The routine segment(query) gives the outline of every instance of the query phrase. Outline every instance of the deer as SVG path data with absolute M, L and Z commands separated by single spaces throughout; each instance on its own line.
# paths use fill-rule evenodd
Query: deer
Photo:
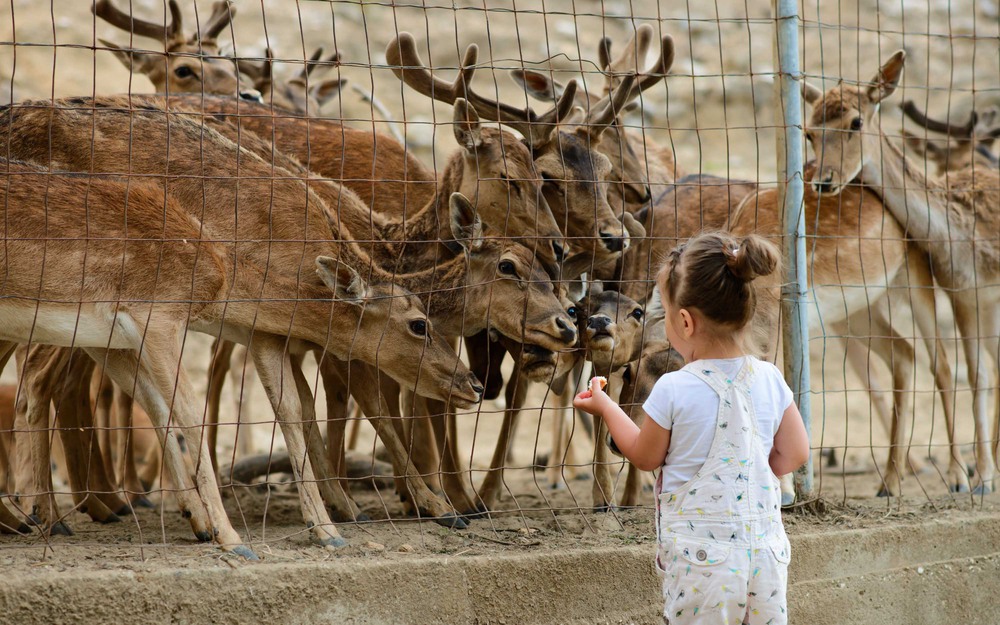
M 901 109 L 908 118 L 928 131 L 943 133 L 947 136 L 944 147 L 927 137 L 921 137 L 903 130 L 903 135 L 906 145 L 917 153 L 936 165 L 939 178 L 948 172 L 976 166 L 999 168 L 1000 162 L 992 150 L 993 145 L 1000 134 L 1000 127 L 995 127 L 994 122 L 999 111 L 995 106 L 981 116 L 975 110 L 971 111 L 965 125 L 952 124 L 929 118 L 919 109 L 913 101 L 909 100 L 902 104 Z
M 248 59 L 237 59 L 237 65 L 240 72 L 250 78 L 255 89 L 259 92 L 262 101 L 273 108 L 308 117 L 315 117 L 326 104 L 336 98 L 347 84 L 347 78 L 337 78 L 311 82 L 312 73 L 319 68 L 334 68 L 340 66 L 341 58 L 340 53 L 334 53 L 323 59 L 323 48 L 319 46 L 303 64 L 303 69 L 285 81 L 276 81 L 273 74 L 274 58 L 273 52 L 269 46 L 265 51 L 264 60 L 259 63 Z
M 819 163 L 807 180 L 818 195 L 831 197 L 844 192 L 849 182 L 860 175 L 865 184 L 880 191 L 885 210 L 896 218 L 909 239 L 929 256 L 935 281 L 944 289 L 953 307 L 972 386 L 976 453 L 976 473 L 973 494 L 992 493 L 995 474 L 994 449 L 990 442 L 989 399 L 997 377 L 989 365 L 995 365 L 1000 322 L 997 318 L 998 303 L 996 234 L 1000 228 L 998 212 L 1000 173 L 996 169 L 974 166 L 951 173 L 942 180 L 928 179 L 884 133 L 879 114 L 880 104 L 895 92 L 903 73 L 906 53 L 901 49 L 888 58 L 868 84 L 853 85 L 842 82 L 824 93 L 812 85 L 804 87 L 805 99 L 815 107 L 807 133 Z M 956 468 L 949 470 L 949 480 L 957 481 Z
M 291 367 L 285 345 L 293 339 L 316 345 L 342 360 L 356 359 L 376 366 L 419 392 L 469 406 L 479 400 L 481 387 L 432 325 L 417 297 L 390 282 L 368 282 L 352 265 L 381 280 L 392 274 L 380 273 L 350 243 L 331 241 L 331 229 L 336 220 L 324 203 L 303 182 L 190 119 L 158 109 L 154 102 L 132 96 L 58 101 L 40 107 L 36 102 L 6 109 L 3 130 L 12 155 L 86 172 L 117 173 L 127 163 L 129 173 L 170 174 L 165 180 L 171 195 L 202 219 L 202 231 L 228 244 L 236 259 L 267 270 L 267 275 L 237 264 L 232 290 L 246 295 L 211 307 L 213 317 L 190 324 L 193 329 L 248 342 L 258 371 L 283 429 L 293 461 L 300 470 L 300 501 L 316 542 L 333 547 L 344 543 L 324 508 L 313 479 L 313 468 L 306 455 L 301 413 L 312 409 L 311 395 L 300 372 Z M 387 340 L 390 349 L 421 355 L 420 366 L 385 359 L 379 348 Z M 406 478 L 418 501 L 434 500 L 411 469 Z M 321 296 L 335 286 L 342 295 L 333 304 Z M 267 247 L 238 244 L 248 238 L 272 241 Z M 102 138 L 82 153 L 79 146 L 91 144 L 90 128 Z M 207 454 L 198 471 L 212 475 Z M 358 202 L 345 188 L 341 203 Z M 352 341 L 331 340 L 331 336 L 357 336 Z M 396 430 L 384 427 L 386 437 L 392 437 Z M 125 126 L 133 129 L 131 136 L 120 133 Z M 239 223 L 232 208 L 239 201 Z M 162 153 L 169 140 L 172 155 Z M 203 203 L 206 192 L 216 201 Z
M 509 315 L 498 314 L 494 324 L 509 333 L 524 335 L 537 342 L 558 348 L 575 340 L 575 332 L 570 321 L 561 319 L 562 312 L 547 283 L 548 278 L 532 271 L 532 252 L 513 244 L 483 244 L 481 238 L 463 235 L 463 239 L 472 239 L 471 268 L 480 267 L 478 281 L 472 285 L 482 293 L 471 292 L 467 327 L 475 328 L 475 323 L 484 323 L 491 306 L 499 313 L 503 313 L 505 306 L 510 308 Z M 458 329 L 464 321 L 456 313 L 462 310 L 462 298 L 469 286 L 468 273 L 470 257 L 455 258 L 451 265 L 437 266 L 424 277 L 382 271 L 382 277 L 409 284 L 435 301 L 434 305 L 446 309 L 446 302 L 451 302 L 451 311 L 441 316 Z M 340 188 L 328 181 L 310 180 L 308 185 L 339 208 L 337 216 L 330 219 L 330 225 L 336 234 L 343 225 L 339 218 L 350 212 L 368 214 L 366 209 L 353 202 L 354 195 L 343 188 L 343 197 L 331 196 L 329 189 Z M 246 133 L 241 135 L 242 149 L 262 155 L 261 160 L 272 159 L 270 169 L 277 161 L 295 168 L 295 163 L 272 150 L 268 145 Z M 474 211 L 467 201 L 459 203 L 458 217 L 469 220 L 454 230 L 478 232 Z M 440 294 L 428 286 L 428 278 L 434 284 L 448 286 L 448 280 L 460 280 Z M 348 498 L 343 493 L 338 508 L 342 510 L 352 509 Z M 441 518 L 444 513 L 443 504 L 432 502 L 437 508 L 435 518 Z M 509 289 L 503 297 L 495 297 L 496 303 L 490 304 L 490 292 L 502 293 Z M 531 303 L 526 309 L 522 303 L 526 293 L 531 294 Z M 219 123 L 214 127 L 233 133 L 237 130 Z M 544 310 L 547 297 L 551 298 L 551 313 Z M 309 172 L 296 170 L 296 178 L 305 178 Z M 459 125 L 462 132 L 473 132 L 471 126 Z M 478 321 L 474 316 L 476 309 L 483 311 Z M 377 265 L 369 263 L 371 271 L 378 271 Z M 190 120 L 191 128 L 203 128 Z M 524 326 L 525 312 L 531 315 Z M 431 498 L 428 490 L 420 497 Z M 172 113 L 171 119 L 184 117 Z M 217 157 L 220 162 L 226 158 L 224 154 Z M 544 308 L 537 312 L 538 304 Z
M 637 103 L 633 102 L 618 110 L 618 116 L 603 134 L 596 148 L 611 161 L 609 197 L 630 212 L 637 211 L 661 194 L 682 176 L 670 147 L 657 145 L 640 129 L 628 128 L 620 117 Z M 574 120 L 586 124 L 581 113 L 600 107 L 603 100 L 610 97 L 628 75 L 635 74 L 642 76 L 639 82 L 639 92 L 645 91 L 665 78 L 673 64 L 675 53 L 673 39 L 668 35 L 662 37 L 660 51 L 655 65 L 644 70 L 639 66 L 647 57 L 654 35 L 654 28 L 648 24 L 638 26 L 635 34 L 618 57 L 613 59 L 611 38 L 601 38 L 598 47 L 598 68 L 604 78 L 602 90 L 596 94 L 580 89 L 575 90 L 575 100 L 581 112 L 566 122 L 571 126 Z M 531 96 L 542 101 L 556 101 L 566 93 L 567 86 L 554 79 L 551 72 L 526 69 L 513 69 L 509 74 Z
M 226 0 L 215 2 L 203 30 L 199 28 L 190 36 L 184 35 L 182 14 L 176 0 L 168 0 L 167 4 L 171 17 L 170 23 L 157 23 L 139 19 L 118 9 L 112 0 L 97 0 L 92 8 L 94 15 L 131 35 L 161 40 L 165 50 L 163 54 L 142 52 L 131 48 L 122 48 L 104 39 L 98 39 L 131 72 L 145 75 L 152 83 L 157 92 L 166 93 L 189 92 L 203 94 L 218 94 L 259 99 L 259 94 L 241 89 L 236 62 L 220 55 L 217 37 L 231 22 L 237 8 Z

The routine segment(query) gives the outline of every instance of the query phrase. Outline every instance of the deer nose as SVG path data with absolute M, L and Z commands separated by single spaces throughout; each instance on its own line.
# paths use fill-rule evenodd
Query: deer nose
M 605 247 L 612 252 L 619 252 L 624 250 L 627 244 L 626 239 L 623 237 L 604 232 L 600 232 L 600 236 Z
M 561 262 L 565 259 L 565 254 L 564 247 L 556 241 L 553 241 L 552 244 L 553 251 L 557 262 Z
M 823 180 L 818 180 L 814 179 L 813 184 L 814 188 L 816 192 L 821 194 L 829 192 L 833 190 L 833 175 L 832 173 Z
M 576 329 L 574 325 L 562 317 L 558 317 L 556 320 L 556 325 L 559 330 L 561 338 L 567 343 L 571 344 L 575 342 L 576 338 Z
M 587 328 L 599 332 L 607 329 L 611 324 L 611 320 L 609 317 L 602 315 L 595 315 L 588 318 Z
M 471 386 L 472 390 L 479 396 L 482 397 L 485 389 L 482 385 L 475 381 Z

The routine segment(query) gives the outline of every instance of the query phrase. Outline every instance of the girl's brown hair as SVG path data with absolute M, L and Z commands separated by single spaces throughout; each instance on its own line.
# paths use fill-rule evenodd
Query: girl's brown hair
M 756 294 L 752 282 L 755 278 L 772 274 L 780 266 L 780 253 L 775 245 L 754 234 L 738 240 L 726 232 L 711 232 L 698 235 L 671 252 L 657 278 L 661 293 L 670 304 L 679 308 L 696 309 L 710 321 L 735 330 L 743 329 L 753 318 L 756 308 Z

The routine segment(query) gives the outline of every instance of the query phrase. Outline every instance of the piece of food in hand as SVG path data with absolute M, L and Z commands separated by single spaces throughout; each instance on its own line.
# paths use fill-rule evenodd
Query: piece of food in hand
M 607 378 L 603 376 L 595 376 L 591 382 L 591 389 L 594 389 L 594 385 L 597 384 L 599 389 L 602 390 L 607 386 Z

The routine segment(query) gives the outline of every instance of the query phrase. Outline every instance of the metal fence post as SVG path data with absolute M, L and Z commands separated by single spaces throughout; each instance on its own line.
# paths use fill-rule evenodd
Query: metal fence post
M 775 56 L 777 63 L 777 79 L 775 83 L 776 110 L 777 168 L 779 204 L 782 208 L 785 230 L 783 250 L 785 261 L 785 278 L 782 293 L 782 333 L 785 376 L 793 392 L 807 429 L 811 435 L 810 374 L 808 346 L 809 330 L 807 298 L 807 264 L 803 199 L 803 132 L 798 32 L 799 21 L 797 0 L 771 0 L 775 22 Z M 796 491 L 800 499 L 811 495 L 813 484 L 813 469 L 811 455 L 807 464 L 795 474 Z

